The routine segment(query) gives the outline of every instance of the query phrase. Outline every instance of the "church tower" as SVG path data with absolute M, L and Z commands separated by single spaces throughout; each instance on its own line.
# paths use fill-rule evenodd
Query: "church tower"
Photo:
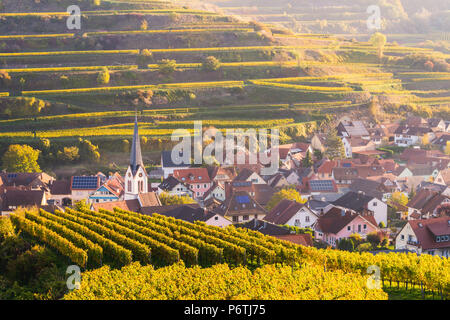
M 125 175 L 125 195 L 124 199 L 127 200 L 137 199 L 139 194 L 148 192 L 148 179 L 146 171 L 143 163 L 142 156 L 140 140 L 138 129 L 137 116 L 136 114 L 135 122 L 133 139 L 132 143 L 130 160 L 130 164 Z

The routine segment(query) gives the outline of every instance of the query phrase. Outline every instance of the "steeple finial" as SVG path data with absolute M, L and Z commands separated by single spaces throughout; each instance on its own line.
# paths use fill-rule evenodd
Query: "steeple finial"
M 134 174 L 135 173 L 137 172 L 138 166 L 140 166 L 144 168 L 142 157 L 141 147 L 140 143 L 140 139 L 138 131 L 137 112 L 137 110 L 135 116 L 135 121 L 134 132 L 131 150 L 130 163 L 131 168 Z

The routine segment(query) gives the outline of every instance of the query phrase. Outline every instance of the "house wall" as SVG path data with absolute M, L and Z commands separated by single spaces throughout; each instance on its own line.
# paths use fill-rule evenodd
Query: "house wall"
M 307 227 L 311 228 L 316 222 L 318 218 L 313 212 L 308 209 L 304 207 L 302 207 L 286 224 L 290 226 L 293 226 L 301 228 L 307 228 Z
M 318 137 L 315 134 L 311 140 L 311 146 L 314 150 L 318 150 L 323 153 L 325 150 L 325 148 Z
M 226 218 L 230 219 L 230 222 L 231 220 L 233 224 L 245 222 L 248 222 L 254 219 L 262 220 L 265 218 L 265 214 L 260 214 L 256 215 L 249 215 L 247 220 L 244 220 L 244 215 L 239 215 L 227 216 Z
M 382 201 L 378 199 L 374 198 L 368 204 L 368 209 L 374 212 L 374 217 L 378 225 L 379 225 L 382 221 L 386 227 L 387 225 L 387 204 Z
M 286 179 L 286 181 L 289 183 L 287 184 L 294 185 L 299 185 L 299 176 L 294 172 L 290 174 Z
M 87 201 L 90 195 L 94 193 L 97 190 L 72 190 L 71 199 L 72 199 L 72 203 L 74 203 L 78 201 L 83 201 L 81 200 Z
M 249 181 L 254 183 L 252 184 L 267 184 L 265 180 L 256 173 L 255 172 L 245 181 Z
M 315 238 L 323 241 L 334 247 L 336 246 L 337 242 L 341 239 L 345 238 L 349 238 L 352 234 L 356 233 L 360 234 L 363 239 L 370 233 L 379 230 L 370 224 L 364 219 L 362 217 L 358 216 L 351 222 L 343 228 L 336 234 L 330 233 L 323 233 L 319 230 L 315 230 Z
M 400 146 L 401 147 L 407 147 L 407 146 L 419 144 L 421 141 L 420 137 L 416 136 L 412 136 L 399 134 L 396 134 L 394 140 L 396 145 Z
M 209 183 L 195 183 L 189 184 L 189 188 L 193 193 L 194 200 L 195 199 L 202 197 L 203 197 L 204 193 L 208 191 L 211 186 L 211 183 L 207 182 Z
M 404 249 L 411 250 L 416 252 L 421 253 L 421 249 L 417 246 L 414 245 L 410 243 L 408 245 L 408 240 L 415 242 L 417 241 L 417 238 L 414 232 L 409 223 L 407 223 L 395 238 L 395 249 Z
M 231 224 L 233 223 L 229 220 L 220 215 L 216 214 L 216 215 L 212 217 L 206 221 L 205 222 L 207 225 L 225 228 L 226 227 Z

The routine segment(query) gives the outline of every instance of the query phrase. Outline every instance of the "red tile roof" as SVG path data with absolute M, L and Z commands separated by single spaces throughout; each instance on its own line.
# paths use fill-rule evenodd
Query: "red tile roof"
M 206 168 L 191 168 L 187 169 L 184 169 L 174 170 L 173 176 L 180 181 L 190 184 L 193 183 L 208 183 L 211 181 L 209 177 L 208 172 Z
M 413 230 L 416 236 L 420 246 L 425 250 L 430 249 L 450 247 L 450 241 L 440 242 L 436 242 L 435 239 L 436 236 L 445 235 L 450 235 L 450 217 L 440 217 L 442 218 L 437 218 L 422 220 L 409 220 L 408 222 Z

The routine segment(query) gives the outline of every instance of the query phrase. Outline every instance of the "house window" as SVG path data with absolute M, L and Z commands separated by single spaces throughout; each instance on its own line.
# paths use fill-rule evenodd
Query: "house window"
M 347 230 L 350 231 L 351 230 L 351 226 L 347 226 Z
M 128 192 L 132 192 L 132 182 L 130 181 L 128 181 Z
M 300 224 L 300 219 L 295 219 L 295 226 L 299 226 Z
M 248 215 L 244 215 L 246 216 L 243 216 L 243 220 L 249 220 L 249 216 Z
M 234 221 L 232 222 L 238 222 L 239 220 L 238 221 L 238 216 L 233 216 L 232 220 Z
M 377 206 L 377 202 L 375 202 L 377 201 L 373 202 L 373 206 Z
M 308 216 L 305 217 L 305 222 L 310 222 L 310 217 Z
M 358 232 L 361 232 L 361 225 L 358 225 Z
M 363 227 L 364 229 L 365 231 L 367 229 L 367 225 L 365 223 Z
M 215 220 L 218 220 L 219 219 L 217 215 L 215 218 Z

